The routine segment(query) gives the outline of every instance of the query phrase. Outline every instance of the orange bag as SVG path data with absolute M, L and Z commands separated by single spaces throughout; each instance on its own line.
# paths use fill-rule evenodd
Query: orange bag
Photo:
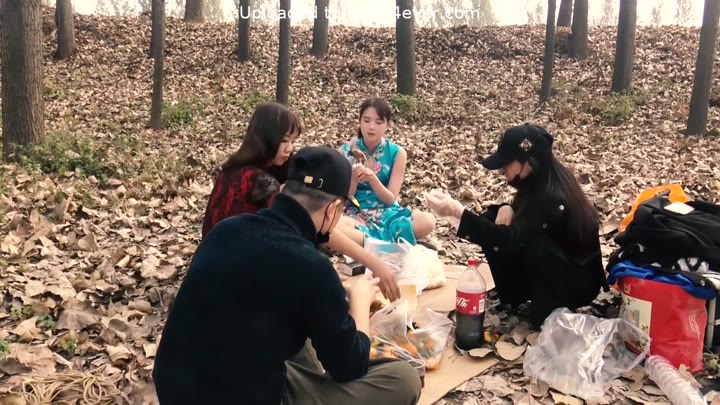
M 670 184 L 645 190 L 637 197 L 633 204 L 630 212 L 623 220 L 618 228 L 618 232 L 623 232 L 628 225 L 632 222 L 637 207 L 645 201 L 655 197 L 656 195 L 666 194 L 671 203 L 680 202 L 684 203 L 690 201 L 690 200 L 684 192 L 682 188 L 681 184 Z

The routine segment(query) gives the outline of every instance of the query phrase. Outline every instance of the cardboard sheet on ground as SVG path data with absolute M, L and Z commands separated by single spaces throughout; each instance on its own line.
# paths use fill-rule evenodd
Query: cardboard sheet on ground
M 418 405 L 429 405 L 441 399 L 449 392 L 460 385 L 488 369 L 497 363 L 496 359 L 488 358 L 480 359 L 471 357 L 467 355 L 463 356 L 454 348 L 454 339 L 451 334 L 447 348 L 438 368 L 434 370 L 427 370 L 425 378 L 425 385 Z M 461 273 L 465 270 L 465 266 L 445 265 L 445 272 L 447 280 L 444 286 L 436 289 L 423 291 L 421 295 L 417 297 L 417 307 L 430 309 L 436 312 L 446 314 L 455 309 L 455 296 L 457 281 Z M 479 269 L 485 280 L 488 292 L 494 288 L 494 284 L 488 265 L 483 263 Z M 350 283 L 359 276 L 346 280 Z M 381 295 L 377 298 L 387 303 Z

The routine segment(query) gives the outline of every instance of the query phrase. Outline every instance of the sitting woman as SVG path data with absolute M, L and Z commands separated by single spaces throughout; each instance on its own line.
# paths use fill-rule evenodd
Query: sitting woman
M 223 164 L 209 198 L 202 229 L 203 238 L 219 222 L 226 218 L 246 213 L 255 213 L 261 209 L 267 208 L 278 193 L 281 185 L 287 178 L 288 161 L 291 156 L 295 140 L 302 131 L 299 118 L 282 104 L 269 102 L 258 104 L 251 118 L 240 148 Z M 374 276 L 381 279 L 380 288 L 384 296 L 392 302 L 399 297 L 400 291 L 392 273 L 381 259 L 365 250 L 346 235 L 339 224 L 330 236 L 328 247 L 361 263 L 371 270 Z
M 348 235 L 362 246 L 367 236 L 389 242 L 396 242 L 401 238 L 412 244 L 416 244 L 417 240 L 425 237 L 431 233 L 436 225 L 434 215 L 423 212 L 413 212 L 399 205 L 398 200 L 406 169 L 407 153 L 402 147 L 388 140 L 384 136 L 391 118 L 391 107 L 385 100 L 378 98 L 369 98 L 360 105 L 360 125 L 357 135 L 349 142 L 338 149 L 354 164 L 352 191 L 361 208 L 360 212 L 351 208 L 345 212 L 349 217 L 343 218 L 344 222 L 356 229 Z
M 598 233 L 599 223 L 598 214 L 586 197 L 572 173 L 553 156 L 552 149 L 553 138 L 543 127 L 526 124 L 508 129 L 500 140 L 497 151 L 480 162 L 486 169 L 500 171 L 517 191 L 512 204 L 490 207 L 482 216 L 465 209 L 462 204 L 445 193 L 434 191 L 427 195 L 428 204 L 440 216 L 452 218 L 459 222 L 457 235 L 481 246 L 489 265 L 501 303 L 512 306 L 517 306 L 530 300 L 530 320 L 534 328 L 539 329 L 548 315 L 557 308 L 566 307 L 571 310 L 588 305 L 596 298 L 601 288 L 608 291 L 602 260 Z

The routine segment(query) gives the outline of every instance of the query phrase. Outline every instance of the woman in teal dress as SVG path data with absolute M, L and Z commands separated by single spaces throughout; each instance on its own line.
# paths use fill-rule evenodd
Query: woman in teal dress
M 435 225 L 435 217 L 429 213 L 412 211 L 399 205 L 398 200 L 404 177 L 407 160 L 407 153 L 402 147 L 388 140 L 384 136 L 391 118 L 391 108 L 385 100 L 378 98 L 371 98 L 364 101 L 360 108 L 360 127 L 356 136 L 349 142 L 340 147 L 340 152 L 346 156 L 354 166 L 353 173 L 354 178 L 351 190 L 361 207 L 360 212 L 348 206 L 345 219 L 353 221 L 354 231 L 349 236 L 362 245 L 367 237 L 379 239 L 388 242 L 397 242 L 402 239 L 414 245 L 418 241 L 431 233 Z

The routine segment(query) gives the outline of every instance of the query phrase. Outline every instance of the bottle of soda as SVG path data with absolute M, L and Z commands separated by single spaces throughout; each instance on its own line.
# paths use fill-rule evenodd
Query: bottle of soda
M 458 348 L 465 350 L 482 347 L 484 340 L 484 325 L 486 301 L 486 285 L 484 280 L 478 269 L 478 265 L 476 259 L 469 259 L 467 268 L 461 275 L 457 283 L 456 296 L 456 325 L 455 334 L 456 344 Z

